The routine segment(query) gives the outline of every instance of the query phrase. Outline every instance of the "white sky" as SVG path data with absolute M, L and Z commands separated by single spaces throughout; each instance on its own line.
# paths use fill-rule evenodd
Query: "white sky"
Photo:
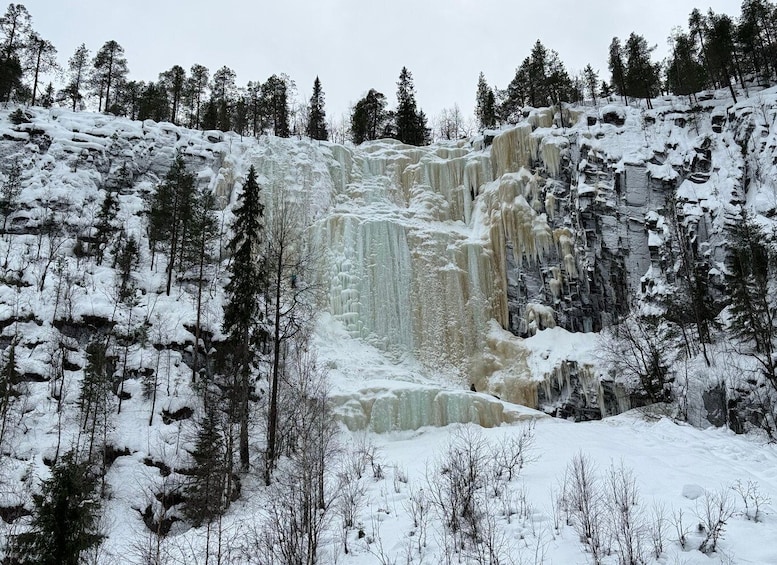
M 740 0 L 649 0 L 557 0 L 553 1 L 493 0 L 244 0 L 22 0 L 32 15 L 35 30 L 56 45 L 63 66 L 79 44 L 84 42 L 93 54 L 106 40 L 115 39 L 125 48 L 132 79 L 155 80 L 159 73 L 178 63 L 188 70 L 194 62 L 205 65 L 212 73 L 225 64 L 237 72 L 238 85 L 285 72 L 294 79 L 301 94 L 308 99 L 316 74 L 322 79 L 328 116 L 344 114 L 370 88 L 377 88 L 394 106 L 397 78 L 403 64 L 413 73 L 418 103 L 430 118 L 456 102 L 467 115 L 472 112 L 478 72 L 483 71 L 490 84 L 505 87 L 537 38 L 559 53 L 570 72 L 580 71 L 589 61 L 605 80 L 610 78 L 606 66 L 607 50 L 613 35 L 624 39 L 633 31 L 644 35 L 650 44 L 659 45 L 655 55 L 662 59 L 666 53 L 666 40 L 673 26 L 685 26 L 692 7 L 738 16 Z

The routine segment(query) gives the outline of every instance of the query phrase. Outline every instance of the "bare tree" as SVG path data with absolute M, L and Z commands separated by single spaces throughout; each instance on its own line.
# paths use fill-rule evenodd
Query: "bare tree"
M 315 264 L 312 251 L 306 244 L 302 226 L 302 209 L 283 191 L 276 190 L 269 222 L 266 228 L 266 249 L 264 259 L 269 281 L 266 299 L 266 318 L 269 328 L 272 347 L 270 379 L 270 392 L 267 422 L 266 480 L 269 485 L 273 467 L 280 452 L 278 436 L 280 387 L 284 383 L 285 361 L 289 351 L 288 346 L 291 340 L 304 336 L 310 328 L 317 287 L 314 282 L 311 271 Z

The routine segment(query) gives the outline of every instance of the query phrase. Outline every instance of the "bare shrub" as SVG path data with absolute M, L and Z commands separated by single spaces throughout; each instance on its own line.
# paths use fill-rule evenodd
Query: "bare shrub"
M 698 549 L 705 553 L 711 553 L 716 551 L 717 543 L 722 539 L 727 521 L 730 519 L 734 512 L 734 507 L 729 495 L 729 489 L 722 489 L 716 492 L 712 492 L 706 491 L 702 500 L 696 507 L 696 514 L 706 534 Z
M 770 498 L 761 492 L 758 483 L 753 481 L 748 480 L 745 486 L 741 480 L 737 480 L 731 488 L 738 494 L 739 494 L 745 506 L 745 517 L 749 520 L 759 522 L 761 517 L 761 508 L 766 504 L 770 504 Z
M 612 536 L 617 544 L 620 558 L 619 562 L 623 565 L 637 565 L 644 561 L 643 551 L 643 538 L 646 528 L 643 517 L 639 510 L 639 495 L 635 477 L 632 471 L 621 462 L 619 466 L 611 465 L 605 478 L 606 501 Z
M 429 526 L 431 503 L 424 489 L 415 489 L 409 486 L 409 498 L 403 503 L 405 511 L 409 514 L 413 521 L 413 528 L 411 535 L 415 540 L 415 548 L 420 556 L 422 555 L 427 542 L 427 534 Z
M 521 427 L 517 435 L 504 436 L 492 449 L 494 474 L 496 478 L 511 481 L 518 475 L 525 465 L 535 459 L 533 453 L 535 434 L 534 436 L 535 424 L 533 420 Z
M 565 499 L 572 523 L 581 540 L 588 548 L 595 563 L 600 563 L 604 553 L 603 537 L 604 533 L 604 497 L 594 464 L 587 456 L 580 451 L 568 465 L 566 474 Z
M 666 509 L 664 505 L 658 502 L 654 502 L 651 509 L 651 517 L 648 528 L 650 538 L 652 547 L 652 553 L 657 560 L 664 553 L 664 541 L 666 538 L 667 521 L 666 516 Z

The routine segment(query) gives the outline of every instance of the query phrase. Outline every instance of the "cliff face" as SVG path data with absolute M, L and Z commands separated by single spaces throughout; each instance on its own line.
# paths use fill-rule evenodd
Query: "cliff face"
M 193 132 L 169 124 L 141 123 L 58 110 L 29 110 L 29 123 L 3 124 L 0 152 L 6 163 L 19 163 L 22 173 L 19 207 L 7 217 L 3 345 L 8 347 L 23 322 L 57 333 L 87 334 L 87 326 L 129 325 L 121 316 L 142 318 L 157 342 L 138 349 L 133 371 L 146 371 L 152 347 L 167 351 L 173 371 L 183 380 L 193 341 L 193 290 L 183 277 L 176 297 L 160 297 L 164 269 L 149 263 L 144 207 L 178 151 L 202 186 L 218 195 L 226 227 L 234 197 L 250 164 L 258 169 L 269 225 L 280 201 L 293 203 L 303 238 L 320 260 L 315 272 L 328 322 L 385 356 L 388 363 L 412 362 L 415 384 L 405 394 L 435 398 L 441 388 L 470 389 L 580 420 L 620 412 L 633 403 L 626 390 L 603 371 L 596 333 L 637 305 L 659 308 L 676 289 L 678 238 L 703 262 L 713 289 L 721 290 L 726 223 L 744 206 L 765 218 L 774 216 L 775 94 L 769 90 L 732 108 L 723 100 L 710 99 L 693 109 L 672 98 L 648 111 L 623 106 L 565 109 L 563 124 L 550 108 L 527 111 L 522 123 L 472 139 L 416 149 L 387 139 L 354 147 L 273 138 L 247 139 L 219 132 Z M 144 252 L 138 272 L 147 311 L 117 314 L 110 300 L 115 272 L 77 257 L 77 247 L 90 244 L 99 207 L 107 189 L 119 189 L 120 208 L 115 227 L 138 239 Z M 354 426 L 371 426 L 370 371 L 348 370 L 348 362 L 332 351 L 322 354 L 340 376 L 360 373 L 352 387 L 339 378 L 335 391 L 345 407 L 340 414 Z M 23 370 L 29 381 L 47 381 L 52 347 L 41 347 L 41 329 L 18 341 L 28 352 Z M 215 268 L 211 304 L 204 322 L 209 336 L 219 339 L 222 268 Z M 462 397 L 468 407 L 448 411 L 441 400 L 427 423 L 446 423 L 449 412 L 478 421 L 477 402 Z M 61 291 L 62 281 L 80 270 L 82 274 L 67 301 Z M 76 343 L 72 353 L 78 358 L 85 343 Z M 374 426 L 389 430 L 393 424 L 383 421 Z M 416 421 L 395 413 L 395 421 Z

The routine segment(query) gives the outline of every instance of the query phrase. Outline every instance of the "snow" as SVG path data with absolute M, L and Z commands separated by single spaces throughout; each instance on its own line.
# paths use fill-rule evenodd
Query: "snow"
M 650 181 L 679 181 L 675 167 L 690 166 L 701 137 L 711 131 L 709 120 L 677 126 L 681 105 L 668 104 L 651 111 L 611 104 L 599 110 L 625 120 L 624 126 L 579 124 L 571 111 L 563 131 L 548 109 L 532 110 L 524 123 L 495 132 L 491 148 L 465 142 L 417 149 L 384 139 L 358 147 L 271 138 L 242 140 L 232 133 L 191 131 L 170 124 L 142 123 L 63 110 L 35 110 L 32 123 L 15 130 L 4 120 L 0 132 L 22 158 L 25 180 L 17 219 L 42 218 L 42 206 L 79 212 L 61 217 L 66 224 L 84 229 L 99 209 L 103 176 L 123 159 L 132 161 L 137 183 L 133 193 L 121 195 L 120 223 L 132 234 L 143 235 L 142 195 L 153 189 L 178 149 L 195 165 L 198 182 L 220 196 L 225 224 L 249 165 L 257 168 L 271 222 L 279 194 L 290 194 L 303 212 L 298 220 L 318 245 L 325 302 L 317 316 L 312 345 L 329 376 L 330 395 L 344 450 L 365 437 L 377 447 L 387 477 L 364 480 L 365 501 L 356 518 L 366 537 L 349 532 L 352 553 L 341 555 L 338 525 L 333 522 L 323 550 L 322 563 L 375 564 L 378 539 L 392 559 L 411 553 L 419 563 L 438 563 L 444 551 L 440 518 L 433 517 L 424 555 L 414 555 L 409 490 L 424 488 L 448 443 L 463 425 L 474 425 L 491 445 L 519 434 L 532 419 L 535 432 L 533 459 L 506 489 L 514 502 L 524 494 L 530 511 L 506 516 L 491 508 L 513 556 L 526 562 L 581 563 L 590 559 L 571 526 L 553 526 L 552 491 L 558 491 L 567 464 L 579 451 L 590 457 L 601 474 L 615 461 L 633 470 L 641 493 L 640 511 L 647 512 L 654 503 L 666 505 L 668 518 L 682 510 L 692 528 L 706 492 L 728 492 L 737 480 L 757 484 L 763 495 L 777 502 L 777 449 L 754 436 L 742 437 L 721 429 L 694 429 L 653 410 L 632 411 L 603 421 L 576 425 L 548 418 L 536 410 L 539 392 L 553 384 L 569 389 L 564 364 L 575 362 L 586 394 L 596 394 L 603 363 L 597 334 L 572 333 L 555 326 L 551 304 L 529 303 L 524 320 L 529 338 L 522 340 L 507 332 L 506 251 L 510 244 L 516 263 L 531 265 L 553 250 L 563 260 L 549 284 L 553 299 L 560 300 L 564 279 L 586 276 L 569 227 L 551 230 L 556 197 L 542 197 L 541 184 L 559 175 L 573 138 L 623 174 L 634 210 L 651 199 Z M 156 368 L 160 394 L 153 412 L 137 377 L 124 383 L 129 395 L 110 433 L 113 444 L 132 453 L 118 458 L 107 475 L 113 497 L 106 502 L 105 562 L 125 559 L 148 533 L 139 516 L 165 478 L 146 459 L 180 470 L 188 466 L 194 421 L 162 421 L 162 413 L 198 407 L 184 359 L 193 342 L 194 305 L 191 288 L 177 283 L 170 297 L 163 295 L 164 274 L 145 253 L 137 280 L 141 293 L 132 317 L 147 322 L 151 344 L 131 353 L 135 368 Z M 3 338 L 21 335 L 19 369 L 42 380 L 50 374 L 58 277 L 51 271 L 44 282 L 41 265 L 11 253 L 11 267 L 23 284 L 0 286 L 0 321 L 20 314 L 26 321 L 3 327 Z M 750 521 L 737 498 L 719 553 L 707 555 L 679 543 L 670 527 L 661 563 L 777 563 L 777 515 L 773 503 L 765 504 L 762 522 Z M 10 484 L 35 483 L 49 474 L 43 459 L 56 451 L 59 421 L 49 382 L 29 382 L 25 418 L 2 478 Z M 676 194 L 687 215 L 717 226 L 736 191 L 741 162 L 731 133 L 727 131 L 710 147 L 716 168 L 706 178 L 684 179 Z M 128 327 L 129 312 L 114 313 L 113 268 L 86 266 L 67 255 L 66 269 L 84 275 L 65 305 L 76 322 L 102 316 Z M 662 216 L 638 217 L 628 235 L 646 255 L 629 259 L 631 276 L 638 281 L 653 271 L 647 248 L 663 246 Z M 245 480 L 243 498 L 230 508 L 224 526 L 234 533 L 264 514 L 265 493 L 253 471 Z M 748 205 L 765 216 L 775 209 L 772 152 L 757 153 L 763 175 L 745 197 Z M 63 446 L 73 442 L 79 371 L 66 371 Z M 219 336 L 222 274 L 217 271 L 202 323 Z M 165 543 L 170 547 L 202 548 L 203 531 L 179 525 Z M 773 109 L 767 108 L 762 127 L 764 143 L 774 145 Z M 712 109 L 715 116 L 740 114 L 757 104 L 744 102 L 724 113 L 725 99 Z M 579 183 L 576 197 L 598 197 L 599 185 Z M 30 234 L 16 240 L 23 248 L 34 250 L 38 239 Z M 42 131 L 52 144 L 39 159 L 41 138 Z M 252 457 L 258 457 L 261 441 L 252 437 Z M 661 164 L 649 161 L 658 151 L 667 157 Z M 767 90 L 762 99 L 773 105 L 775 92 Z M 655 127 L 645 128 L 646 118 L 657 119 Z M 646 231 L 645 219 L 660 227 Z M 83 364 L 76 353 L 68 360 Z

